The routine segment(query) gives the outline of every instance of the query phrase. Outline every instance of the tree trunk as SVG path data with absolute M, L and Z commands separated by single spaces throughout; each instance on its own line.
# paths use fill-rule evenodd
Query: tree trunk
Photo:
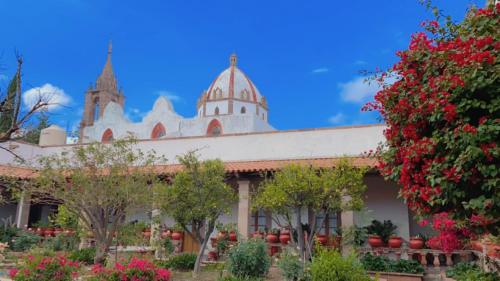
M 296 222 L 297 236 L 298 244 L 302 260 L 303 259 L 305 258 L 305 253 L 304 236 L 304 232 L 302 228 L 301 215 L 301 207 L 297 207 L 296 210 Z
M 204 239 L 200 246 L 200 250 L 199 250 L 195 265 L 193 272 L 193 276 L 196 277 L 196 275 L 200 272 L 201 264 L 202 259 L 210 237 L 210 234 L 213 232 L 215 224 L 213 223 L 209 223 L 208 229 L 206 230 Z
M 104 264 L 106 260 L 107 252 L 108 254 L 109 247 L 107 247 L 101 242 L 96 241 L 96 254 L 94 260 L 94 264 Z

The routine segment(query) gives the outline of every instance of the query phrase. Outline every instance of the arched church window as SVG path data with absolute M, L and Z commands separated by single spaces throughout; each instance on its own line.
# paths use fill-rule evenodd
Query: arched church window
M 244 106 L 240 108 L 242 109 L 240 110 L 241 114 L 245 114 L 246 113 L 246 109 Z
M 223 94 L 221 89 L 218 86 L 215 90 L 215 99 L 221 99 L 223 98 Z
M 99 118 L 99 100 L 97 97 L 94 101 L 93 108 L 93 121 L 97 121 Z
M 162 123 L 157 123 L 154 127 L 151 134 L 151 139 L 157 139 L 165 136 L 166 135 L 166 131 L 164 125 L 163 127 Z
M 103 143 L 107 143 L 113 141 L 114 139 L 112 130 L 108 128 L 109 129 L 106 129 L 102 136 L 101 142 L 102 141 Z
M 214 115 L 219 115 L 219 109 L 217 106 L 214 111 Z
M 266 114 L 262 113 L 262 120 L 265 120 L 265 115 Z
M 222 134 L 222 126 L 220 122 L 216 119 L 213 119 L 209 124 L 207 130 L 207 135 L 210 136 L 217 136 Z

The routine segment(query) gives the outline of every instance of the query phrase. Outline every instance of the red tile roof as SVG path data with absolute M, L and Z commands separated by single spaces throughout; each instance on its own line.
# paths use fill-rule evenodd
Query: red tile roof
M 277 160 L 266 160 L 244 161 L 230 161 L 224 162 L 226 171 L 229 173 L 238 172 L 256 172 L 273 171 L 278 170 L 289 164 L 311 165 L 320 168 L 335 167 L 335 162 L 343 158 L 339 157 L 334 157 L 330 158 L 293 159 Z M 27 168 L 0 165 L 0 176 L 9 176 L 23 178 L 31 178 L 36 176 L 36 170 Z M 154 168 L 157 174 L 172 174 L 182 170 L 182 165 L 178 164 L 172 164 L 170 165 L 158 165 Z M 376 159 L 371 158 L 353 157 L 349 157 L 349 159 L 354 166 L 361 166 L 374 167 L 376 164 Z

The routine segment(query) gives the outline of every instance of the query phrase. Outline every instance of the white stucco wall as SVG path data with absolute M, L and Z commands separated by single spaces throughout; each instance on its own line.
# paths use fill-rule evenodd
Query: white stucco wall
M 368 188 L 365 194 L 365 206 L 368 211 L 368 214 L 356 214 L 355 219 L 355 223 L 359 226 L 364 226 L 369 223 L 369 219 L 375 219 L 382 222 L 385 220 L 390 220 L 398 227 L 397 234 L 408 240 L 410 235 L 409 216 L 408 208 L 402 199 L 398 198 L 398 186 L 391 182 L 386 181 L 379 175 L 367 175 L 365 179 Z

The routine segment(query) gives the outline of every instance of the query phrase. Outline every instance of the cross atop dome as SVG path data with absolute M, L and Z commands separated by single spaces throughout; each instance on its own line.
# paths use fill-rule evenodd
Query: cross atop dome
M 234 52 L 232 55 L 231 53 L 230 60 L 230 66 L 236 66 L 237 62 L 237 56 Z

